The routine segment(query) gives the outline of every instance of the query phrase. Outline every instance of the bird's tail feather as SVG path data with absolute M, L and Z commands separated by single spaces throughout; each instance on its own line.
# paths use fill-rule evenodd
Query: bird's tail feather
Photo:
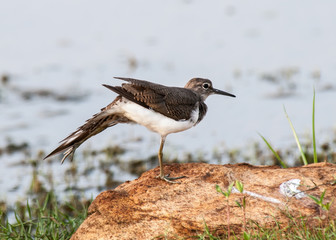
M 63 155 L 64 155 L 61 161 L 63 163 L 66 158 L 70 156 L 70 160 L 72 160 L 75 150 L 84 142 L 91 137 L 101 132 L 107 128 L 115 125 L 119 123 L 124 123 L 131 122 L 130 120 L 118 114 L 111 114 L 110 111 L 104 110 L 108 108 L 106 106 L 100 113 L 96 114 L 91 118 L 87 120 L 85 124 L 80 127 L 74 132 L 60 142 L 60 146 L 59 146 L 44 158 L 45 159 L 64 151 Z

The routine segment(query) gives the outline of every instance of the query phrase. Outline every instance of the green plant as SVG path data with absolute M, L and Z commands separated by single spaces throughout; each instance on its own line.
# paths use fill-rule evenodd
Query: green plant
M 220 185 L 216 185 L 216 189 L 217 191 L 218 192 L 222 194 L 226 197 L 227 209 L 227 218 L 228 234 L 228 239 L 230 239 L 230 215 L 229 198 L 230 194 L 231 194 L 234 183 L 233 181 L 228 187 L 227 191 L 225 192 L 224 193 L 220 187 L 218 186 Z
M 313 94 L 312 113 L 312 127 L 313 155 L 314 163 L 318 162 L 316 146 L 315 124 L 315 88 Z M 284 112 L 287 119 L 291 128 L 295 140 L 301 155 L 302 161 L 304 165 L 308 165 L 308 162 L 299 140 L 297 134 L 291 121 L 287 113 L 285 106 L 283 106 Z M 280 157 L 267 140 L 259 133 L 260 136 L 274 155 L 279 162 L 282 167 L 285 168 L 287 167 L 285 163 L 282 161 Z
M 304 153 L 296 132 L 292 123 L 286 111 L 285 106 L 283 106 L 285 115 L 289 123 L 293 133 L 295 141 L 296 141 L 298 147 L 301 154 L 302 160 L 304 165 L 307 165 L 308 163 Z
M 243 227 L 245 232 L 246 228 L 246 198 L 244 194 L 243 197 L 241 201 L 241 202 L 236 201 L 237 206 L 241 208 L 243 211 Z M 244 190 L 244 186 L 243 183 L 238 180 L 236 180 L 235 185 L 238 191 L 243 194 Z
M 318 198 L 312 195 L 308 195 L 319 207 L 320 205 L 320 209 L 327 211 L 327 213 L 329 212 L 330 208 L 331 205 L 333 201 L 328 202 L 326 203 L 322 203 L 324 202 L 324 198 L 326 191 L 325 189 L 320 196 L 320 198 Z M 320 216 L 322 214 L 321 210 L 320 212 Z
M 314 159 L 314 163 L 317 163 L 318 162 L 317 155 L 316 146 L 315 129 L 315 87 L 314 89 L 313 96 L 313 100 L 312 117 L 312 130 L 313 146 L 313 151 Z
M 202 240 L 206 238 L 204 237 L 207 237 L 207 239 L 212 240 L 221 240 L 219 239 L 211 234 L 211 233 L 205 221 L 204 220 L 203 218 L 204 223 L 204 227 L 205 233 L 204 232 L 203 236 L 200 236 L 200 240 L 201 238 Z
M 84 204 L 79 207 L 71 204 L 66 204 L 60 208 L 53 193 L 48 193 L 42 203 L 37 202 L 31 204 L 27 201 L 26 206 L 22 206 L 22 209 L 18 209 L 14 212 L 15 222 L 11 224 L 8 219 L 3 223 L 0 224 L 0 239 L 65 239 L 69 239 L 87 215 L 87 205 Z M 0 213 L 0 218 L 3 213 Z
M 250 240 L 251 238 L 251 234 L 248 233 L 244 231 L 243 235 L 243 239 L 246 240 Z
M 266 227 L 262 226 L 255 221 L 249 220 L 249 230 L 244 232 L 242 237 L 234 235 L 234 239 L 242 239 L 247 240 L 254 239 L 258 240 L 271 239 L 297 239 L 314 240 L 321 239 L 332 240 L 336 239 L 336 220 L 331 220 L 325 225 L 321 225 L 320 227 L 312 226 L 307 218 L 303 217 L 299 218 L 295 218 L 288 214 L 288 224 L 284 226 L 279 222 L 275 220 L 276 227 Z M 215 240 L 224 240 L 229 238 L 226 236 L 217 236 L 216 238 L 212 232 L 211 234 L 208 227 L 205 223 L 204 228 L 204 234 L 192 237 L 190 239 L 194 239 L 194 238 L 202 240 L 208 239 Z M 189 237 L 183 239 L 189 239 Z
M 287 166 L 282 160 L 278 154 L 273 148 L 267 140 L 259 133 L 258 133 L 263 140 L 266 144 L 270 150 L 271 150 L 275 157 L 283 168 L 287 168 Z

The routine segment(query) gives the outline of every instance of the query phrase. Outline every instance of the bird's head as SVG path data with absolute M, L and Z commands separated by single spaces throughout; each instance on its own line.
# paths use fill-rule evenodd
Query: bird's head
M 190 80 L 189 80 L 185 86 L 184 88 L 190 89 L 196 92 L 201 96 L 203 101 L 210 95 L 215 94 L 224 95 L 232 97 L 235 97 L 235 95 L 229 93 L 218 89 L 213 88 L 212 83 L 209 79 L 198 78 L 194 78 Z

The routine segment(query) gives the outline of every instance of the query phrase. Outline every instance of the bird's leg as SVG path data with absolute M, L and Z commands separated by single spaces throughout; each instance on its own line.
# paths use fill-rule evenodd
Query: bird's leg
M 173 180 L 184 178 L 186 176 L 174 177 L 169 177 L 169 174 L 165 175 L 164 176 L 163 163 L 163 159 L 162 161 L 163 154 L 162 152 L 166 137 L 167 136 L 161 136 L 161 141 L 159 150 L 158 154 L 160 170 L 160 175 L 158 177 L 170 183 L 180 183 Z
M 162 159 L 163 155 L 163 153 L 162 152 L 165 141 L 166 136 L 161 136 L 160 148 L 159 149 L 158 156 L 160 169 L 160 173 L 159 177 L 162 179 L 164 179 L 165 175 L 164 176 L 163 163 Z

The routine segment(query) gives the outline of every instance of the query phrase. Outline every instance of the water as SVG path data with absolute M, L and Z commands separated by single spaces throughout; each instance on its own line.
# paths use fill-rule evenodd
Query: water
M 121 84 L 113 76 L 135 77 L 169 85 L 183 86 L 192 77 L 204 77 L 212 80 L 215 87 L 236 94 L 236 99 L 219 96 L 210 96 L 207 100 L 208 114 L 198 126 L 185 132 L 169 135 L 166 142 L 165 153 L 181 156 L 187 152 L 195 153 L 201 152 L 210 157 L 215 148 L 224 151 L 235 148 L 244 149 L 256 142 L 260 142 L 259 132 L 277 147 L 293 146 L 294 140 L 283 111 L 285 107 L 301 139 L 308 139 L 311 131 L 311 117 L 313 89 L 316 88 L 316 132 L 319 143 L 334 139 L 336 128 L 335 122 L 336 36 L 335 2 L 295 1 L 270 2 L 220 1 L 207 2 L 195 1 L 149 1 L 145 3 L 137 1 L 66 1 L 48 2 L 37 0 L 28 2 L 12 1 L 3 2 L 0 11 L 0 72 L 3 76 L 0 91 L 0 146 L 5 147 L 9 141 L 19 144 L 27 141 L 33 153 L 39 150 L 48 152 L 54 149 L 61 140 L 114 99 L 115 95 L 100 84 Z M 123 157 L 124 162 L 134 158 L 147 157 L 157 153 L 160 137 L 140 126 L 121 125 L 110 129 L 88 141 L 81 148 L 101 148 L 115 143 L 129 150 Z M 0 170 L 0 198 L 9 201 L 24 199 L 29 185 L 32 168 L 18 165 L 26 157 L 18 153 L 13 155 L 4 154 L 0 155 L 2 166 Z M 56 178 L 56 185 L 65 188 L 62 183 L 65 166 L 54 164 L 50 170 Z M 123 181 L 136 177 L 116 168 L 117 178 Z M 94 175 L 93 181 L 103 184 L 105 180 Z M 40 162 L 41 171 L 48 166 Z M 4 75 L 9 77 L 7 84 Z M 133 141 L 139 138 L 143 141 Z

